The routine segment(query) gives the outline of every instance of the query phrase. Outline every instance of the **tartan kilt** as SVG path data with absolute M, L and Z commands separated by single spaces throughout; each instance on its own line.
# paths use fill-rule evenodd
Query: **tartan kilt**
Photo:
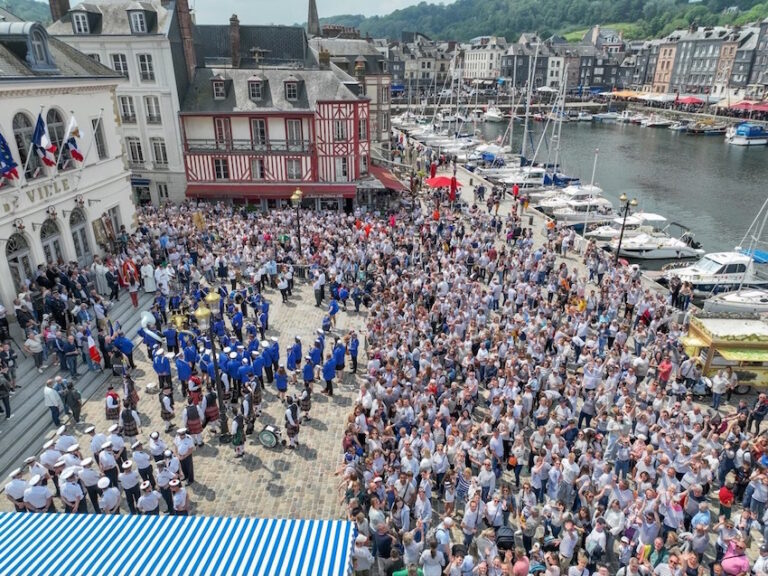
M 296 426 L 286 425 L 286 433 L 289 438 L 293 438 L 297 436 L 299 432 L 299 427 L 297 424 Z
M 206 425 L 211 422 L 219 420 L 219 409 L 217 405 L 207 406 L 204 413 L 204 417 Z
M 108 420 L 117 420 L 119 417 L 120 407 L 115 407 L 117 408 L 105 408 L 105 418 Z
M 309 397 L 305 399 L 299 399 L 299 406 L 301 410 L 305 412 L 309 412 L 311 408 L 311 397 Z

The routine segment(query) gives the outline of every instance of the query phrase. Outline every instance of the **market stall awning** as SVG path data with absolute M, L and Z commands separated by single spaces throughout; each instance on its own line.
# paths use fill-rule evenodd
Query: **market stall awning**
M 682 338 L 681 341 L 684 346 L 698 348 L 706 347 L 709 345 L 705 341 L 695 336 L 688 335 Z
M 192 183 L 187 185 L 186 196 L 196 198 L 209 198 L 218 199 L 239 198 L 252 200 L 267 199 L 289 199 L 295 190 L 299 188 L 303 191 L 305 198 L 317 197 L 328 198 L 354 198 L 356 194 L 356 183 L 313 183 L 301 181 L 293 183 L 275 183 L 271 182 L 262 184 L 214 183 Z
M 693 96 L 680 97 L 676 102 L 677 104 L 688 105 L 700 105 L 706 102 L 700 98 Z
M 723 349 L 717 348 L 717 353 L 727 360 L 739 362 L 768 362 L 768 350 L 752 349 L 741 349 L 737 350 L 731 349 Z
M 148 576 L 226 575 L 271 576 L 347 576 L 350 570 L 353 527 L 352 522 L 340 521 L 287 520 L 244 518 L 69 514 L 29 514 L 7 513 L 0 515 L 0 574 L 19 576 L 121 576 L 129 574 Z
M 376 178 L 388 189 L 396 191 L 406 191 L 409 189 L 389 171 L 385 168 L 371 165 L 369 168 L 369 173 Z

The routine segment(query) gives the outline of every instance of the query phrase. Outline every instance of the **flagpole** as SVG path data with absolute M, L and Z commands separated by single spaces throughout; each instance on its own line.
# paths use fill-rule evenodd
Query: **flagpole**
M 69 132 L 71 124 L 71 119 L 74 115 L 74 111 L 70 110 L 70 118 L 68 121 L 66 131 L 60 146 L 59 154 L 58 155 L 56 164 L 57 174 L 58 172 L 58 168 L 60 164 L 64 149 L 65 149 L 67 141 L 69 137 Z
M 24 169 L 22 175 L 23 181 L 19 187 L 22 188 L 27 184 L 27 180 L 26 173 L 34 146 L 34 137 L 30 144 L 29 153 L 27 154 L 27 158 L 24 165 Z M 41 116 L 44 106 L 41 104 L 40 109 L 39 116 Z
M 82 177 L 82 172 L 85 166 L 86 162 L 94 141 L 95 141 L 95 135 L 101 124 L 104 108 L 101 108 L 95 127 L 93 128 L 94 134 L 91 140 L 89 141 L 88 146 L 83 156 L 83 160 L 77 174 L 77 180 L 75 184 L 75 190 L 79 189 L 79 185 Z

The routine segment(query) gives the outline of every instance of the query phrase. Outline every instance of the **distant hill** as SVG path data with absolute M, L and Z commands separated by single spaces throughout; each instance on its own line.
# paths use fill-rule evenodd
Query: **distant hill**
M 358 27 L 362 33 L 375 37 L 400 38 L 402 31 L 419 31 L 434 39 L 467 41 L 474 37 L 485 35 L 501 35 L 514 42 L 522 32 L 536 32 L 545 37 L 555 33 L 565 34 L 583 31 L 591 25 L 620 23 L 627 39 L 648 38 L 664 35 L 677 28 L 686 28 L 694 21 L 701 26 L 740 24 L 761 20 L 768 16 L 768 1 L 760 3 L 756 0 L 705 0 L 690 5 L 686 0 L 457 0 L 447 5 L 430 4 L 425 2 L 381 16 L 344 15 L 321 19 L 322 23 Z M 574 33 L 568 39 L 574 40 Z
M 50 9 L 48 3 L 40 2 L 33 0 L 0 0 L 0 7 L 10 12 L 22 20 L 27 21 L 38 21 L 46 25 L 51 22 Z

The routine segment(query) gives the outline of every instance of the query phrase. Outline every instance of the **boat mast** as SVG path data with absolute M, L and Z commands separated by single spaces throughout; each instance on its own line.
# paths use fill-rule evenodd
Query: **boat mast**
M 553 184 L 554 182 L 554 174 L 556 174 L 559 160 L 561 136 L 563 119 L 561 118 L 559 125 L 557 127 L 557 133 L 556 137 L 557 139 L 555 151 L 555 159 L 553 169 Z M 561 79 L 561 87 L 562 111 L 564 115 L 565 101 L 565 79 L 567 74 L 568 64 L 566 63 Z
M 524 131 L 520 157 L 525 158 L 526 146 L 526 142 L 528 135 L 528 124 L 531 102 L 533 78 L 539 49 L 539 45 L 537 42 L 533 65 L 531 67 L 531 61 L 529 56 L 528 85 L 528 90 L 526 102 L 524 125 Z
M 510 131 L 509 137 L 509 141 L 510 151 L 514 150 L 513 149 L 514 123 L 515 118 L 517 106 L 515 101 L 516 91 L 516 79 L 517 57 L 517 53 L 514 54 L 513 62 L 512 93 L 512 101 L 509 131 Z
M 596 148 L 593 163 L 593 165 L 590 183 L 590 189 L 593 190 L 596 172 L 597 163 L 600 149 Z M 586 241 L 587 226 L 588 222 L 588 218 L 591 207 L 591 200 L 587 199 L 587 210 L 585 214 L 584 226 L 582 234 Z M 585 248 L 586 250 L 586 243 Z

